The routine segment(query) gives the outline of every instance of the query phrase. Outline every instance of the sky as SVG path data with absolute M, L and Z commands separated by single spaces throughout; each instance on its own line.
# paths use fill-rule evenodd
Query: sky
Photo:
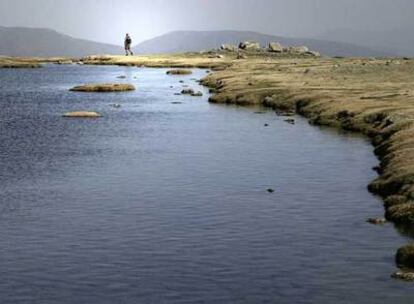
M 251 30 L 269 34 L 296 37 L 315 37 L 325 32 L 338 29 L 367 30 L 374 30 L 378 31 L 402 28 L 414 28 L 414 0 L 408 0 L 0 0 L 0 26 L 19 26 L 49 28 L 75 37 L 116 44 L 122 44 L 126 31 L 131 34 L 135 43 L 175 30 Z

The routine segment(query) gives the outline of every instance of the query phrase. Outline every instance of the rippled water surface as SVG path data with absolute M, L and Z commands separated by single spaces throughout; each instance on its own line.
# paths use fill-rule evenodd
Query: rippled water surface
M 49 66 L 33 70 L 0 70 L 0 303 L 290 303 L 411 303 L 414 286 L 388 278 L 394 270 L 393 254 L 396 248 L 406 242 L 390 225 L 374 226 L 365 223 L 366 217 L 382 217 L 381 202 L 366 191 L 366 186 L 376 175 L 370 168 L 378 163 L 367 140 L 355 136 L 310 126 L 298 117 L 296 125 L 289 125 L 271 111 L 261 114 L 255 113 L 256 109 L 208 104 L 206 91 L 193 80 L 207 74 L 199 69 L 189 76 L 167 76 L 164 69 L 143 69 L 123 67 Z M 68 92 L 72 86 L 92 82 L 115 82 L 133 83 L 137 88 L 136 92 L 100 94 Z M 92 110 L 101 112 L 104 117 L 92 120 L 64 119 L 60 114 L 74 110 Z M 203 98 L 173 95 L 187 85 L 205 93 Z M 266 188 L 274 188 L 277 192 L 268 194 Z M 121 108 L 111 107 L 115 103 L 122 104 Z M 123 74 L 127 79 L 116 79 Z

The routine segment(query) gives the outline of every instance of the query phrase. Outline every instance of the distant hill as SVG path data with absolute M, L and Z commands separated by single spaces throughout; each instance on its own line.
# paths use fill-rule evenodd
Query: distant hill
M 241 41 L 248 41 L 246 40 L 256 41 L 265 46 L 270 42 L 279 42 L 286 46 L 295 45 L 307 45 L 311 50 L 318 51 L 324 55 L 333 56 L 389 56 L 396 55 L 391 52 L 368 48 L 348 43 L 325 40 L 300 38 L 290 38 L 268 35 L 255 32 L 241 31 L 175 31 L 140 43 L 135 48 L 136 53 L 145 54 L 168 53 L 174 53 L 190 51 L 199 51 L 217 48 L 222 44 L 226 43 L 237 44 Z
M 334 39 L 338 41 L 356 44 L 373 49 L 379 49 L 402 56 L 414 56 L 414 28 L 399 28 L 395 29 L 377 31 L 371 30 L 372 31 L 345 29 L 337 29 L 328 31 L 318 36 L 317 39 L 325 39 L 329 40 Z
M 95 42 L 81 39 L 77 39 L 67 35 L 62 34 L 50 29 L 29 28 L 15 27 L 0 27 L 0 55 L 11 56 L 36 56 L 43 57 L 62 56 L 77 57 L 94 54 L 123 54 L 123 48 L 119 46 Z

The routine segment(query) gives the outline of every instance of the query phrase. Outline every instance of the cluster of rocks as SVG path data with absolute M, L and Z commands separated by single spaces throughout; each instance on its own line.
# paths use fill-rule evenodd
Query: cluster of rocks
M 199 97 L 203 96 L 202 92 L 198 91 L 199 92 L 196 92 L 192 89 L 183 89 L 181 92 L 182 95 L 190 95 L 194 97 Z
M 317 52 L 309 50 L 309 48 L 305 46 L 297 46 L 285 47 L 281 44 L 277 42 L 272 42 L 266 47 L 262 47 L 259 42 L 245 41 L 244 42 L 240 42 L 238 46 L 230 44 L 223 44 L 220 48 L 222 51 L 233 52 L 245 51 L 250 52 L 262 52 L 286 54 L 297 55 L 307 55 L 317 57 L 321 55 Z

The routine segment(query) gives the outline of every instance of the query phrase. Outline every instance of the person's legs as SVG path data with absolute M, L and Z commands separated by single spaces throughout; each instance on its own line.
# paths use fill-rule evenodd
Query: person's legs
M 131 46 L 130 45 L 126 45 L 125 48 L 127 57 L 129 55 L 131 55 L 132 57 L 133 53 L 131 49 Z

